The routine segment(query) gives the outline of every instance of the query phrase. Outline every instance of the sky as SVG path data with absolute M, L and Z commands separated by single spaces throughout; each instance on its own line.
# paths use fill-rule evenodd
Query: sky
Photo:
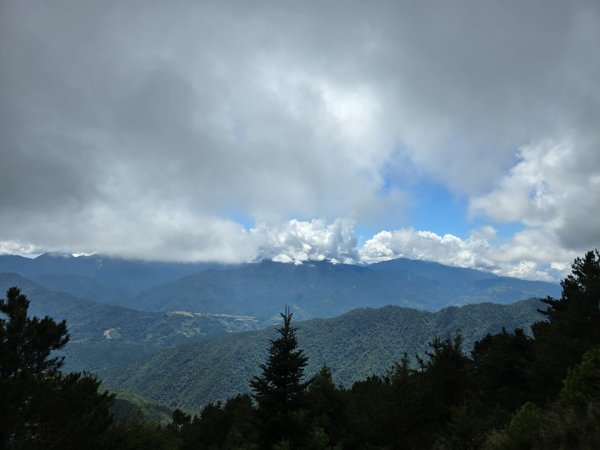
M 576 257 L 600 245 L 600 105 L 600 4 L 596 1 L 344 1 L 40 1 L 0 0 L 0 254 L 33 255 L 48 251 L 98 253 L 151 260 L 240 262 L 267 258 L 289 263 L 327 259 L 343 263 L 371 263 L 399 257 L 430 260 L 530 279 L 559 280 Z

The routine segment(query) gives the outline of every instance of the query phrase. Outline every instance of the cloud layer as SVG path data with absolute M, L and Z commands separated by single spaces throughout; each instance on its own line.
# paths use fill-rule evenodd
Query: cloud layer
M 235 261 L 263 257 L 294 260 L 327 258 L 370 261 L 398 255 L 421 257 L 531 277 L 551 276 L 545 268 L 566 263 L 583 250 L 600 245 L 600 223 L 593 209 L 600 199 L 600 52 L 600 6 L 592 1 L 457 2 L 317 2 L 218 2 L 60 1 L 51 2 L 6 0 L 0 7 L 0 247 L 5 252 L 56 249 L 75 252 L 92 251 L 154 259 Z M 517 222 L 525 229 L 498 246 L 486 238 L 437 236 L 410 228 L 411 186 L 425 179 L 469 200 L 471 216 L 491 223 Z M 397 223 L 359 247 L 349 224 L 389 224 L 391 216 Z

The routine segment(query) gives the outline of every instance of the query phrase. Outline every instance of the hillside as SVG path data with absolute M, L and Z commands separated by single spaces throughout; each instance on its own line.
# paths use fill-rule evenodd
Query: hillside
M 509 305 L 481 304 L 447 308 L 435 313 L 391 306 L 377 309 L 361 308 L 332 319 L 318 319 L 297 323 L 299 344 L 309 357 L 308 375 L 312 374 L 325 363 L 331 368 L 336 382 L 348 384 L 374 373 L 385 374 L 406 350 L 410 355 L 421 354 L 427 349 L 427 343 L 435 336 L 446 337 L 460 331 L 464 336 L 467 349 L 478 339 L 489 333 L 497 332 L 503 327 L 510 329 L 521 327 L 528 329 L 529 325 L 542 317 L 536 310 L 542 304 L 536 300 L 528 300 Z M 100 375 L 106 384 L 115 388 L 132 392 L 172 406 L 196 409 L 210 401 L 221 400 L 237 393 L 248 391 L 248 380 L 259 371 L 258 365 L 265 360 L 269 341 L 274 335 L 273 328 L 259 331 L 232 334 L 174 348 L 157 354 L 135 364 L 102 371 Z
M 207 270 L 145 290 L 135 297 L 132 302 L 139 309 L 157 311 L 167 311 L 175 309 L 269 317 L 277 314 L 284 304 L 292 305 L 297 318 L 332 317 L 358 307 L 381 307 L 389 304 L 433 311 L 449 306 L 486 302 L 506 304 L 533 297 L 557 296 L 560 290 L 557 284 L 529 281 L 505 277 L 499 277 L 489 273 L 425 262 L 401 259 L 367 266 L 333 264 L 326 262 L 312 262 L 299 265 L 285 264 L 266 261 L 255 264 L 246 264 L 227 270 Z
M 0 256 L 0 272 L 14 272 L 47 288 L 103 303 L 119 305 L 138 310 L 165 312 L 179 310 L 204 313 L 242 315 L 269 318 L 277 315 L 284 304 L 292 305 L 297 319 L 337 316 L 358 307 L 381 307 L 389 304 L 433 311 L 446 307 L 473 303 L 490 302 L 506 304 L 533 297 L 557 296 L 561 292 L 558 284 L 530 281 L 498 276 L 487 272 L 401 258 L 370 265 L 333 264 L 326 261 L 311 261 L 300 265 L 286 264 L 267 261 L 226 266 L 221 264 L 152 262 L 114 258 L 98 255 L 76 257 L 52 254 L 46 254 L 33 259 L 11 256 Z
M 2 299 L 8 287 L 18 286 L 31 302 L 29 310 L 31 315 L 41 317 L 48 315 L 57 320 L 66 320 L 71 339 L 63 351 L 66 356 L 65 370 L 96 370 L 127 362 L 175 345 L 220 335 L 233 331 L 241 331 L 262 328 L 267 325 L 249 317 L 180 313 L 158 313 L 138 311 L 114 305 L 102 304 L 79 298 L 63 292 L 52 291 L 18 275 L 0 273 L 0 290 Z
M 57 290 L 98 301 L 127 305 L 130 299 L 144 289 L 197 272 L 210 268 L 221 267 L 217 264 L 197 263 L 156 262 L 109 257 L 104 255 L 96 255 L 75 257 L 70 255 L 48 253 L 32 259 L 11 255 L 0 255 L 0 273 L 15 273 L 32 280 L 52 290 Z

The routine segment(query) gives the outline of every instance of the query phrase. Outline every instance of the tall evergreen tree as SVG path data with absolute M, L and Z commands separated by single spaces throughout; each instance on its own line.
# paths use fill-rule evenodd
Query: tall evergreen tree
M 539 394 L 541 397 L 554 396 L 561 387 L 561 382 L 566 375 L 568 369 L 579 363 L 584 353 L 600 343 L 600 253 L 596 250 L 587 252 L 583 258 L 576 258 L 572 266 L 572 273 L 561 282 L 562 288 L 562 295 L 560 299 L 554 299 L 549 297 L 542 301 L 549 306 L 546 311 L 541 311 L 547 316 L 548 321 L 538 322 L 531 327 L 534 334 L 539 377 L 541 381 L 538 385 L 544 388 Z
M 334 442 L 341 443 L 346 434 L 344 424 L 347 419 L 346 416 L 347 406 L 344 400 L 344 392 L 334 384 L 332 374 L 330 368 L 326 366 L 322 366 L 318 373 L 312 378 L 308 390 L 307 399 L 311 433 L 311 438 L 319 437 L 324 438 L 325 444 L 331 446 Z
M 277 443 L 284 441 L 293 446 L 298 445 L 302 432 L 302 414 L 308 383 L 303 381 L 305 368 L 308 360 L 302 349 L 298 349 L 296 330 L 291 324 L 292 316 L 289 307 L 285 307 L 285 312 L 281 314 L 284 325 L 277 329 L 278 338 L 270 341 L 269 355 L 266 363 L 260 365 L 262 375 L 253 377 L 250 383 L 258 408 L 257 413 L 259 429 L 263 448 L 267 448 Z
M 44 449 L 58 449 L 101 448 L 107 443 L 102 436 L 112 422 L 108 409 L 114 398 L 107 393 L 101 394 L 97 392 L 100 383 L 94 377 L 77 373 L 62 375 L 59 370 L 62 364 L 62 358 L 50 358 L 51 351 L 62 348 L 67 342 L 68 338 L 65 321 L 58 323 L 48 317 L 41 319 L 27 317 L 29 300 L 15 287 L 9 289 L 5 300 L 0 301 L 0 448 L 15 449 L 29 448 Z
M 501 332 L 496 334 L 489 334 L 475 343 L 471 353 L 472 367 L 472 379 L 469 387 L 489 411 L 499 408 L 506 414 L 511 413 L 528 400 L 533 386 L 533 362 L 535 357 L 534 342 L 522 329 L 515 329 L 512 333 L 507 331 L 503 328 Z
M 462 336 L 458 334 L 451 338 L 441 339 L 436 337 L 428 344 L 431 350 L 426 352 L 426 359 L 417 356 L 417 360 L 420 370 L 415 374 L 416 378 L 415 388 L 418 392 L 416 402 L 413 400 L 419 420 L 409 426 L 417 439 L 410 447 L 430 448 L 434 434 L 442 431 L 452 414 L 452 409 L 464 402 L 468 388 L 468 376 L 470 360 L 462 351 Z
M 42 319 L 26 317 L 30 301 L 15 287 L 8 289 L 5 301 L 0 299 L 0 313 L 6 316 L 6 320 L 0 317 L 0 380 L 14 380 L 36 374 L 52 375 L 60 369 L 62 362 L 61 358 L 49 358 L 51 351 L 62 348 L 69 340 L 65 321 L 57 323 L 47 316 Z

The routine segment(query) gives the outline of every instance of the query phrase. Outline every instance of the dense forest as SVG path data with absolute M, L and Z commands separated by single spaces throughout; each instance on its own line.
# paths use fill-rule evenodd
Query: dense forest
M 268 357 L 260 367 L 260 374 L 248 380 L 253 394 L 233 396 L 226 401 L 207 404 L 198 414 L 176 409 L 168 425 L 151 424 L 135 413 L 117 420 L 110 415 L 115 396 L 99 390 L 100 382 L 90 374 L 60 372 L 62 361 L 51 354 L 69 341 L 65 322 L 27 317 L 29 301 L 14 287 L 0 303 L 0 365 L 0 439 L 2 448 L 71 449 L 79 448 L 168 449 L 395 449 L 411 448 L 458 449 L 600 448 L 600 254 L 596 249 L 575 260 L 571 274 L 562 281 L 562 296 L 543 300 L 545 319 L 533 324 L 531 337 L 521 329 L 506 330 L 480 338 L 467 355 L 461 335 L 431 341 L 425 354 L 417 355 L 415 365 L 408 354 L 395 363 L 385 376 L 369 376 L 345 388 L 334 384 L 330 370 L 325 364 L 314 377 L 307 378 L 304 373 L 308 361 L 292 323 L 292 313 L 287 309 L 282 315 L 283 322 L 267 349 Z
M 373 374 L 384 375 L 389 371 L 392 362 L 401 360 L 404 352 L 408 352 L 412 366 L 416 363 L 415 355 L 424 354 L 429 348 L 427 344 L 435 335 L 445 340 L 460 331 L 463 339 L 463 349 L 470 352 L 475 342 L 489 334 L 494 334 L 506 329 L 524 328 L 530 334 L 532 324 L 544 318 L 537 310 L 545 305 L 538 299 L 530 299 L 507 305 L 484 303 L 446 308 L 435 313 L 390 305 L 382 308 L 360 308 L 335 318 L 309 320 L 298 323 L 295 310 L 293 318 L 298 327 L 297 338 L 309 360 L 304 373 L 309 378 L 317 374 L 324 364 L 331 369 L 334 383 L 346 387 Z M 232 333 L 166 349 L 143 358 L 96 372 L 107 387 L 131 393 L 176 408 L 197 411 L 210 402 L 223 401 L 238 394 L 252 393 L 248 381 L 260 371 L 259 364 L 264 362 L 267 348 L 275 332 L 275 326 L 263 330 Z M 75 356 L 72 351 L 65 354 L 67 362 Z M 107 353 L 115 346 L 103 345 Z M 79 354 L 83 350 L 81 344 L 77 343 Z

